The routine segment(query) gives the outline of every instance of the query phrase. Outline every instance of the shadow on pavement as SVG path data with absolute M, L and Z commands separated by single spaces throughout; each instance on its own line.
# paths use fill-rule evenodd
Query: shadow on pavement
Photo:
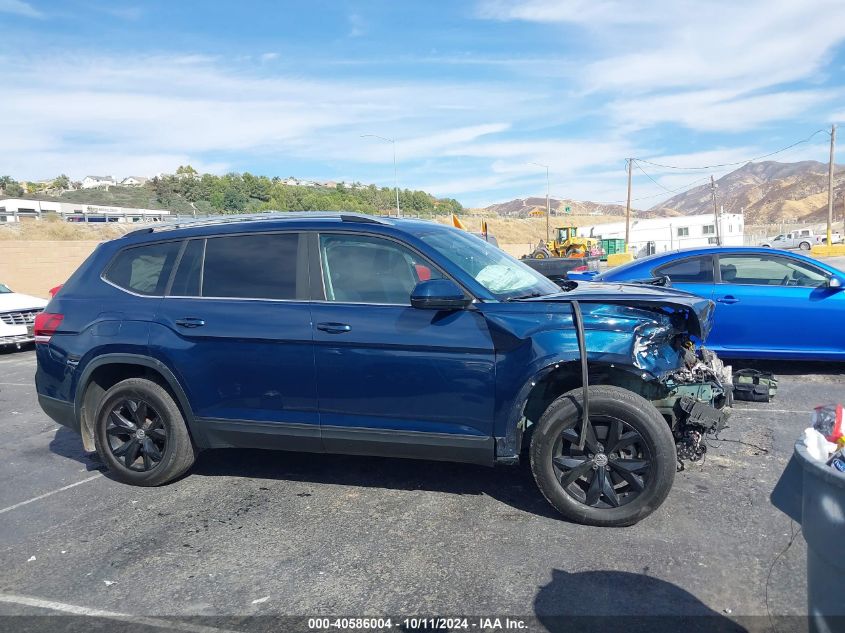
M 79 435 L 73 431 L 65 427 L 59 427 L 49 445 L 49 450 L 54 454 L 77 461 L 85 466 L 87 470 L 99 470 L 103 469 L 103 465 L 99 460 L 95 454 L 89 454 L 84 451 L 82 441 Z
M 616 571 L 592 571 L 573 573 L 552 569 L 552 581 L 540 589 L 534 600 L 534 612 L 540 623 L 550 632 L 611 632 L 642 633 L 683 631 L 687 633 L 738 633 L 748 631 L 745 627 L 706 606 L 689 592 L 671 583 L 645 574 Z
M 526 464 L 513 467 L 491 468 L 467 464 L 362 456 L 304 453 L 251 449 L 216 449 L 203 451 L 194 465 L 184 476 L 230 476 L 401 490 L 421 490 L 461 495 L 487 495 L 518 510 L 549 518 L 562 519 L 541 495 Z M 105 467 L 95 456 L 84 452 L 79 434 L 61 426 L 50 442 L 49 449 L 53 453 L 85 465 L 88 470 L 99 470 Z
M 0 357 L 8 356 L 34 350 L 34 343 L 22 343 L 19 349 L 16 345 L 4 345 L 0 346 Z
M 422 490 L 461 495 L 487 495 L 518 510 L 550 518 L 563 520 L 540 494 L 527 465 L 492 468 L 467 464 L 360 456 L 299 453 L 245 449 L 220 449 L 203 452 L 190 472 L 195 475 L 214 476 L 222 475 L 402 490 Z

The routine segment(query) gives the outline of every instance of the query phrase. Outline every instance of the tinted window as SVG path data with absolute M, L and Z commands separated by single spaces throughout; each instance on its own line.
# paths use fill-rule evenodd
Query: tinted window
M 656 276 L 668 275 L 671 281 L 681 283 L 713 283 L 713 274 L 712 261 L 710 257 L 697 257 L 669 263 L 655 269 L 652 273 Z
M 139 294 L 148 295 L 162 295 L 169 279 L 170 273 L 181 246 L 181 242 L 175 241 L 129 248 L 119 253 L 105 274 L 105 278 L 118 286 Z
M 773 285 L 811 287 L 816 287 L 825 283 L 828 277 L 823 271 L 805 263 L 787 257 L 766 255 L 744 255 L 728 256 L 719 256 L 720 275 L 723 283 L 727 283 L 751 285 Z
M 200 282 L 204 244 L 204 240 L 191 240 L 187 244 L 179 261 L 171 288 L 169 292 L 170 296 L 198 296 L 200 292 Z
M 208 238 L 206 247 L 201 294 L 206 297 L 260 298 L 265 299 L 296 299 L 296 266 L 299 237 L 297 233 L 235 236 Z
M 329 301 L 410 305 L 410 293 L 419 281 L 444 278 L 430 262 L 410 250 L 390 240 L 354 235 L 324 235 L 320 235 L 320 250 L 326 299 Z

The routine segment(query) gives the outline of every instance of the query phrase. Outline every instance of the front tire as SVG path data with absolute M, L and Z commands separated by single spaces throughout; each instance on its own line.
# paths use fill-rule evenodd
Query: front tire
M 811 245 L 809 242 L 803 241 L 799 244 L 799 248 L 802 250 L 808 251 L 811 249 Z
M 590 416 L 593 432 L 588 432 L 584 451 L 577 449 L 581 431 L 582 392 L 580 388 L 562 395 L 549 406 L 535 428 L 530 445 L 530 462 L 535 481 L 546 499 L 567 519 L 587 525 L 612 527 L 633 525 L 655 511 L 666 498 L 673 484 L 677 461 L 674 439 L 668 424 L 651 403 L 635 393 L 613 386 L 591 386 L 590 391 Z
M 144 378 L 129 378 L 116 384 L 106 391 L 97 409 L 95 420 L 95 441 L 97 452 L 115 479 L 128 484 L 143 486 L 156 486 L 172 481 L 189 469 L 195 460 L 196 454 L 182 414 L 171 395 L 160 385 Z

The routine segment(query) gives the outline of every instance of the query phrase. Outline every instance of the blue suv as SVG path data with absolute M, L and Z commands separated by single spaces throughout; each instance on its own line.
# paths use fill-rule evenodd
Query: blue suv
M 671 488 L 679 456 L 704 451 L 700 436 L 723 423 L 730 381 L 718 360 L 699 347 L 711 324 L 712 302 L 683 292 L 648 286 L 565 282 L 560 287 L 475 235 L 434 223 L 349 214 L 279 213 L 147 227 L 99 246 L 53 298 L 34 326 L 38 364 L 36 382 L 40 405 L 54 420 L 79 432 L 86 450 L 97 452 L 115 480 L 145 486 L 164 484 L 187 472 L 202 448 L 240 447 L 388 456 L 513 465 L 525 450 L 540 490 L 554 507 L 571 520 L 594 525 L 630 525 L 660 506 Z

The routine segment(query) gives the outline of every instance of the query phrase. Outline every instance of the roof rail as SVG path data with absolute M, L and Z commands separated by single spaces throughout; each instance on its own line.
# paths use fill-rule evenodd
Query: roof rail
M 240 214 L 222 215 L 209 218 L 193 218 L 182 220 L 178 219 L 174 222 L 161 222 L 129 232 L 124 237 L 145 233 L 173 230 L 188 227 L 194 227 L 213 226 L 234 223 L 281 220 L 288 219 L 337 219 L 343 222 L 352 222 L 376 224 L 388 224 L 384 220 L 378 217 L 359 213 L 331 212 L 323 212 L 317 211 L 301 212 L 270 211 L 247 214 Z

